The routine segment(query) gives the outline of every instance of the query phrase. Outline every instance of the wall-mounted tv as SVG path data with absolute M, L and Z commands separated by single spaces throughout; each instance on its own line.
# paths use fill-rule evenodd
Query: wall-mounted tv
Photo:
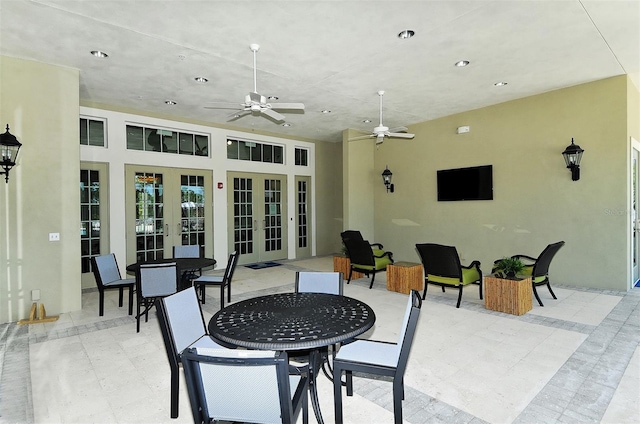
M 437 170 L 437 179 L 438 201 L 486 200 L 493 200 L 493 188 L 492 165 L 485 165 L 473 167 L 442 170 Z

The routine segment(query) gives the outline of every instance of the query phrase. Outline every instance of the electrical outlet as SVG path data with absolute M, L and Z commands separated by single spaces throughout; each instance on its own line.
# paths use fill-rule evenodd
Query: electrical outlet
M 49 241 L 60 241 L 60 233 L 49 233 Z

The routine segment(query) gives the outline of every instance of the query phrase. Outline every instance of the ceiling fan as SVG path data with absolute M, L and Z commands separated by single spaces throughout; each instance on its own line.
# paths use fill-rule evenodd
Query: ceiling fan
M 401 138 L 410 139 L 414 138 L 415 134 L 405 133 L 408 129 L 405 127 L 396 127 L 390 129 L 383 124 L 383 99 L 384 91 L 381 90 L 377 92 L 380 98 L 380 121 L 379 126 L 375 127 L 373 131 L 370 135 L 360 136 L 348 139 L 349 141 L 362 139 L 369 138 L 376 138 L 376 144 L 381 144 L 384 140 L 385 137 L 394 138 Z
M 245 96 L 245 102 L 240 104 L 241 109 L 235 112 L 228 117 L 228 121 L 234 120 L 249 114 L 259 115 L 260 114 L 267 116 L 277 122 L 281 122 L 285 120 L 285 116 L 275 111 L 278 110 L 304 110 L 304 104 L 300 103 L 268 103 L 266 97 L 261 95 L 257 92 L 257 76 L 256 59 L 257 53 L 260 47 L 258 44 L 251 44 L 250 48 L 253 53 L 253 66 L 254 90 Z M 204 107 L 211 109 L 218 109 L 222 107 Z

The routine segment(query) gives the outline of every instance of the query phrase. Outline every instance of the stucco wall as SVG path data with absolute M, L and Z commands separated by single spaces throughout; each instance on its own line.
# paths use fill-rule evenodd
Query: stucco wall
M 79 176 L 78 105 L 79 75 L 77 70 L 0 56 L 0 120 L 3 128 L 10 124 L 10 130 L 23 145 L 19 153 L 17 166 L 11 171 L 9 183 L 0 182 L 0 264 L 0 323 L 27 318 L 31 305 L 31 291 L 37 288 L 49 315 L 80 309 L 81 299 L 79 264 L 80 250 L 78 239 L 80 221 L 78 207 L 69 209 L 67 205 L 79 205 L 78 180 Z M 48 242 L 49 232 L 60 233 L 60 242 Z
M 628 214 L 619 213 L 627 208 L 627 166 L 628 156 L 627 76 L 622 76 L 538 95 L 415 125 L 408 129 L 417 135 L 411 142 L 387 140 L 375 151 L 375 239 L 393 251 L 396 259 L 419 262 L 414 243 L 433 242 L 456 246 L 464 263 L 480 259 L 484 273 L 489 272 L 493 261 L 504 256 L 521 253 L 537 256 L 547 244 L 561 240 L 567 243 L 551 264 L 551 280 L 560 284 L 621 290 L 628 289 Z M 436 170 L 493 164 L 494 201 L 437 202 Z M 580 181 L 573 181 L 560 154 L 573 138 L 585 151 L 582 162 Z M 393 172 L 396 193 L 388 195 L 378 177 L 387 164 Z M 471 133 L 456 135 L 456 127 L 469 124 Z

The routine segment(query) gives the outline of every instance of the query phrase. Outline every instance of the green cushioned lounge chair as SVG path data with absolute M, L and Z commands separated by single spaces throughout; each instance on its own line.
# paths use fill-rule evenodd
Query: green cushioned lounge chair
M 521 254 L 511 256 L 514 258 L 532 262 L 531 264 L 526 264 L 522 274 L 532 277 L 532 286 L 533 292 L 540 306 L 544 306 L 537 292 L 536 287 L 543 285 L 547 286 L 553 299 L 558 299 L 551 288 L 548 274 L 551 261 L 560 248 L 564 246 L 565 242 L 560 240 L 560 242 L 549 244 L 537 258 Z
M 369 242 L 365 240 L 359 240 L 343 236 L 343 242 L 345 245 L 351 264 L 347 284 L 349 284 L 352 276 L 353 271 L 364 273 L 367 277 L 371 275 L 370 289 L 372 288 L 375 278 L 376 273 L 386 270 L 387 265 L 394 263 L 391 252 L 385 252 L 376 256 Z
M 444 293 L 446 287 L 455 288 L 459 290 L 458 298 L 456 308 L 459 308 L 461 301 L 464 286 L 471 284 L 475 284 L 479 285 L 479 297 L 483 300 L 482 287 L 482 274 L 479 261 L 474 261 L 468 266 L 461 266 L 459 256 L 455 247 L 429 243 L 416 244 L 416 248 L 423 264 L 425 279 L 424 289 L 422 298 L 425 299 L 428 285 L 429 284 L 439 285 Z

